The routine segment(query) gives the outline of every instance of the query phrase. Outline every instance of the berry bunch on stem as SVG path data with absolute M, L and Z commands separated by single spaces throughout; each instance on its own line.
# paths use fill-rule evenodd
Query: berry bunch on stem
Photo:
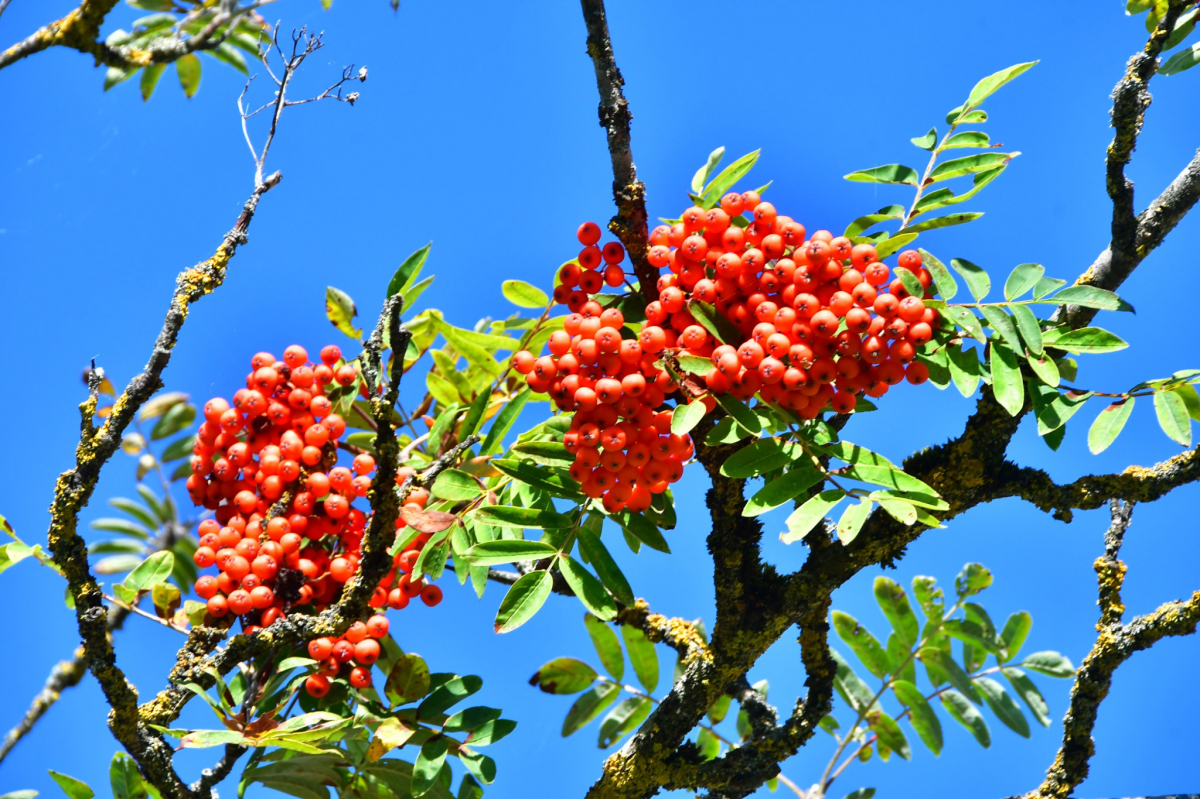
M 876 247 L 817 229 L 809 238 L 805 227 L 750 191 L 726 194 L 714 209 L 687 208 L 678 222 L 657 226 L 650 235 L 649 262 L 669 271 L 657 279 L 658 299 L 645 306 L 645 323 L 634 337 L 620 309 L 602 304 L 602 288 L 625 285 L 624 250 L 617 241 L 600 246 L 601 229 L 591 221 L 579 227 L 580 256 L 560 269 L 553 299 L 570 309 L 562 330 L 550 335 L 547 355 L 517 352 L 513 364 L 534 391 L 548 393 L 560 409 L 576 412 L 564 443 L 577 458 L 570 472 L 589 496 L 602 499 L 608 512 L 645 510 L 654 495 L 679 479 L 695 448 L 689 436 L 671 433 L 672 411 L 662 407 L 671 396 L 679 403 L 702 402 L 710 412 L 721 394 L 747 400 L 755 397 L 812 420 L 826 412 L 852 413 L 861 395 L 879 398 L 901 380 L 920 385 L 930 377 L 927 367 L 915 359 L 941 322 L 937 310 L 925 306 L 933 281 L 916 250 L 901 252 L 897 264 L 911 272 L 923 291 L 916 297 L 879 257 Z M 683 355 L 708 359 L 711 366 L 694 381 L 669 365 Z M 732 333 L 723 340 L 717 337 L 721 326 Z
M 253 356 L 245 387 L 236 391 L 231 402 L 217 396 L 204 405 L 205 420 L 198 430 L 187 488 L 193 502 L 214 512 L 197 527 L 200 539 L 193 558 L 199 568 L 217 567 L 217 573 L 199 576 L 194 586 L 212 618 L 239 617 L 248 634 L 297 610 L 318 612 L 338 600 L 343 585 L 357 572 L 368 515 L 353 504 L 371 490 L 375 461 L 370 453 L 358 451 L 348 466 L 339 465 L 339 441 L 348 427 L 325 392 L 331 386 L 352 386 L 359 381 L 357 365 L 343 361 L 340 349 L 333 344 L 321 349 L 319 365 L 310 365 L 306 349 L 296 344 L 285 349 L 282 362 L 264 351 Z M 377 613 L 365 622 L 357 622 L 339 639 L 315 639 L 307 651 L 321 665 L 305 684 L 309 694 L 319 697 L 328 692 L 331 679 L 347 668 L 350 684 L 361 688 L 371 684 L 370 666 L 380 654 L 377 640 L 389 631 L 386 617 Z M 441 588 L 409 577 L 429 534 L 420 534 L 394 556 L 393 567 L 375 589 L 369 605 L 377 610 L 405 608 L 416 596 L 431 607 L 442 601 Z M 405 503 L 418 511 L 428 502 L 428 491 L 416 486 L 409 491 Z M 395 480 L 399 486 L 414 472 L 401 467 Z M 400 518 L 396 525 L 399 537 L 408 525 Z

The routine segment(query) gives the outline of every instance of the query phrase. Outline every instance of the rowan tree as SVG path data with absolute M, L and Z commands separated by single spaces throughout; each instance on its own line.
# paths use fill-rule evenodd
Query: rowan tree
M 74 48 L 107 68 L 105 90 L 137 75 L 147 100 L 171 63 L 187 96 L 199 90 L 201 53 L 253 76 L 237 100 L 255 186 L 212 256 L 182 270 L 146 367 L 119 391 L 101 363 L 87 364 L 75 464 L 58 478 L 45 542 L 1 519 L 0 572 L 26 560 L 64 582 L 82 641 L 3 743 L 3 760 L 67 689 L 92 673 L 111 708 L 113 795 L 205 799 L 224 789 L 309 797 L 482 797 L 486 787 L 539 794 L 536 777 L 507 774 L 485 747 L 524 730 L 502 710 L 472 703 L 484 663 L 431 663 L 407 648 L 398 621 L 433 624 L 446 591 L 472 592 L 495 606 L 494 628 L 462 635 L 514 635 L 549 602 L 579 603 L 594 650 L 529 664 L 531 690 L 564 696 L 562 736 L 589 728 L 606 750 L 588 797 L 645 797 L 675 791 L 714 797 L 747 797 L 764 787 L 808 798 L 874 796 L 848 776 L 870 758 L 909 760 L 918 745 L 940 755 L 950 721 L 980 742 L 1053 724 L 1048 680 L 1071 680 L 1061 743 L 1029 797 L 1069 797 L 1088 774 L 1093 728 L 1117 670 L 1136 652 L 1197 629 L 1200 594 L 1126 611 L 1120 550 L 1137 506 L 1200 479 L 1191 423 L 1200 419 L 1200 370 L 1187 369 L 1186 335 L 1163 338 L 1181 360 L 1173 375 L 1114 374 L 1102 356 L 1129 346 L 1105 322 L 1134 308 L 1117 292 L 1200 199 L 1200 155 L 1148 204 L 1137 203 L 1126 171 L 1147 115 L 1151 78 L 1185 72 L 1200 59 L 1192 0 L 1128 0 L 1127 14 L 1144 17 L 1148 37 L 1114 89 L 1105 183 L 1112 202 L 1111 242 L 1078 277 L 1031 263 L 989 270 L 938 246 L 937 231 L 981 218 L 979 196 L 1021 153 L 992 141 L 987 101 L 1038 63 L 1016 63 L 981 78 L 913 144 L 920 161 L 863 168 L 845 176 L 897 201 L 831 229 L 773 202 L 772 182 L 755 174 L 758 150 L 734 159 L 714 149 L 686 187 L 658 187 L 672 216 L 653 221 L 634 163 L 630 112 L 601 0 L 580 0 L 611 165 L 616 216 L 560 232 L 563 263 L 546 268 L 541 284 L 497 277 L 508 305 L 473 324 L 465 309 L 423 306 L 439 253 L 426 244 L 380 281 L 381 310 L 362 314 L 348 293 L 330 285 L 323 299 L 331 340 L 297 342 L 275 353 L 246 340 L 211 343 L 247 371 L 235 386 L 165 386 L 164 369 L 196 303 L 222 286 L 283 172 L 267 169 L 274 138 L 303 117 L 294 107 L 325 99 L 354 105 L 367 90 L 368 69 L 349 65 L 319 94 L 297 94 L 293 80 L 324 39 L 262 18 L 258 2 L 129 1 L 153 14 L 100 38 L 115 1 L 88 0 L 0 55 L 0 69 L 52 47 Z M 1112 526 L 1096 537 L 1097 639 L 1079 666 L 1057 651 L 1026 651 L 1032 616 L 1019 608 L 983 607 L 993 575 L 983 563 L 902 585 L 887 575 L 914 541 L 978 506 L 1016 497 L 1065 522 L 1077 511 L 1108 507 Z M 680 529 L 672 486 L 688 472 L 706 475 L 710 572 L 717 608 L 708 626 L 686 607 L 651 607 L 621 570 L 642 548 L 668 553 Z M 1181 453 L 1163 462 L 1063 481 L 1009 458 L 1009 443 L 1026 419 L 1052 454 L 1069 428 L 1084 428 L 1091 453 L 1112 445 L 1134 412 L 1151 414 Z M 962 432 L 906 456 L 854 432 L 858 414 L 886 414 L 898 391 L 962 394 Z M 174 665 L 159 685 L 134 687 L 122 667 L 118 629 L 132 622 L 161 625 L 182 636 Z M 135 459 L 139 499 L 110 498 L 120 516 L 92 521 L 86 537 L 79 520 L 118 449 Z M 802 696 L 778 696 L 750 673 L 769 648 L 793 636 L 805 678 Z M 876 566 L 877 617 L 858 619 L 833 607 L 833 592 Z M 821 773 L 796 774 L 787 761 L 826 734 L 836 743 Z M 189 780 L 174 759 L 181 749 L 214 749 L 211 766 Z M 794 569 L 763 555 L 767 534 L 803 553 Z M 88 799 L 95 791 L 64 772 L 50 774 L 70 798 Z M 181 723 L 184 706 L 205 704 L 216 718 L 205 728 Z M 922 91 L 959 91 L 949 74 L 924 83 Z M 676 656 L 673 674 L 660 673 L 659 652 Z M 810 114 L 854 117 L 851 105 Z M 892 135 L 908 119 L 875 121 Z M 1175 320 L 1141 320 L 1171 330 Z

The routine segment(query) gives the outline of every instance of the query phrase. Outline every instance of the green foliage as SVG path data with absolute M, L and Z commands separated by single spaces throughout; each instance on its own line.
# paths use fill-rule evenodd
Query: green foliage
M 980 708 L 985 707 L 1003 724 L 1025 738 L 1031 735 L 1028 719 L 1012 693 L 1019 697 L 1041 725 L 1049 725 L 1049 708 L 1038 690 L 1022 669 L 1060 678 L 1074 677 L 1074 667 L 1058 652 L 1039 652 L 1028 655 L 1016 665 L 1011 665 L 1029 633 L 1032 618 L 1024 611 L 1012 614 L 999 634 L 982 606 L 968 600 L 990 587 L 993 575 L 984 566 L 972 563 L 965 566 L 955 581 L 956 603 L 945 609 L 943 592 L 930 577 L 913 578 L 913 592 L 926 618 L 920 632 L 905 590 L 887 577 L 876 577 L 875 592 L 879 606 L 895 630 L 886 649 L 860 622 L 837 610 L 831 611 L 832 627 L 862 665 L 883 684 L 876 690 L 856 674 L 853 665 L 833 649 L 837 670 L 835 689 L 857 718 L 846 733 L 838 734 L 832 720 L 829 729 L 841 743 L 831 768 L 851 744 L 858 746 L 849 759 L 864 757 L 874 746 L 882 756 L 894 752 L 907 761 L 911 756 L 907 737 L 899 722 L 906 722 L 931 752 L 938 756 L 943 748 L 942 722 L 934 708 L 937 699 L 950 717 L 967 728 L 983 747 L 991 746 L 991 733 Z M 910 665 L 917 661 L 924 663 L 932 690 L 919 688 Z M 889 689 L 900 707 L 892 714 L 882 704 Z M 1013 693 L 989 675 L 1003 674 Z M 958 659 L 953 656 L 952 639 L 962 642 Z M 995 659 L 995 665 L 985 668 L 989 655 Z

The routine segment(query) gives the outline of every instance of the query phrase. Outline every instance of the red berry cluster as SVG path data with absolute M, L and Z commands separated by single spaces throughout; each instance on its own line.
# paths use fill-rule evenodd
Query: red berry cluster
M 560 409 L 576 411 L 563 443 L 576 459 L 569 472 L 588 496 L 601 499 L 608 512 L 643 511 L 649 507 L 654 496 L 682 477 L 684 464 L 695 451 L 690 437 L 670 433 L 671 412 L 657 410 L 678 387 L 668 374 L 652 365 L 657 356 L 636 339 L 623 339 L 620 331 L 625 323 L 623 312 L 615 308 L 605 309 L 588 295 L 598 293 L 605 283 L 613 287 L 624 282 L 624 248 L 614 241 L 598 248 L 601 233 L 597 224 L 588 222 L 579 228 L 578 239 L 585 245 L 578 262 L 563 266 L 554 297 L 573 311 L 564 321 L 564 329 L 552 333 L 548 341 L 549 354 L 538 358 L 526 350 L 514 355 L 514 366 L 534 391 L 549 393 Z M 602 277 L 599 268 L 606 263 Z
M 239 616 L 248 634 L 277 621 L 293 608 L 309 605 L 318 611 L 335 602 L 358 567 L 368 515 L 353 504 L 370 490 L 376 460 L 365 451 L 355 455 L 350 466 L 338 466 L 338 441 L 347 429 L 325 392 L 331 386 L 353 386 L 359 378 L 355 364 L 342 362 L 341 350 L 333 344 L 321 349 L 319 365 L 309 365 L 307 350 L 295 344 L 285 350 L 282 362 L 265 352 L 254 355 L 245 387 L 234 394 L 232 404 L 222 397 L 208 400 L 193 449 L 192 471 L 186 487 L 194 503 L 212 510 L 215 516 L 198 525 L 199 543 L 193 559 L 201 569 L 216 565 L 219 573 L 199 576 L 194 587 L 212 617 Z M 375 639 L 387 633 L 387 619 L 377 614 L 365 626 L 359 623 L 338 640 L 317 639 L 330 647 L 318 674 L 310 679 L 309 692 L 318 697 L 328 690 L 328 679 L 353 660 L 349 681 L 360 688 L 370 683 L 370 665 L 379 654 Z M 404 608 L 415 596 L 431 607 L 442 601 L 441 588 L 409 579 L 414 564 L 430 535 L 422 534 L 395 556 L 392 569 L 375 589 L 369 604 L 375 608 Z M 418 511 L 428 500 L 427 490 L 413 487 L 405 501 Z M 398 485 L 414 472 L 406 466 L 397 471 Z M 402 518 L 396 522 L 397 532 L 407 527 Z M 272 509 L 287 495 L 285 506 Z
M 746 401 L 756 395 L 810 420 L 827 411 L 851 413 L 860 394 L 878 398 L 903 379 L 915 385 L 928 380 L 928 368 L 915 360 L 919 348 L 931 339 L 940 318 L 879 260 L 876 248 L 821 229 L 807 237 L 804 227 L 752 192 L 726 194 L 714 209 L 688 208 L 677 223 L 655 227 L 650 236 L 649 263 L 670 270 L 657 280 L 658 298 L 645 307 L 646 323 L 636 339 L 622 337 L 623 314 L 593 298 L 605 287 L 626 283 L 622 245 L 612 241 L 600 248 L 600 228 L 590 221 L 578 229 L 582 249 L 576 262 L 562 266 L 553 298 L 570 309 L 563 330 L 550 335 L 548 356 L 517 352 L 513 364 L 534 391 L 548 392 L 561 409 L 577 411 L 564 443 L 577 457 L 571 472 L 589 496 L 602 497 L 609 511 L 645 509 L 651 495 L 679 477 L 693 447 L 688 437 L 670 435 L 670 412 L 655 410 L 679 387 L 671 373 L 655 365 L 664 355 L 705 357 L 713 366 L 702 378 L 707 394 L 700 398 L 711 411 L 713 395 L 730 394 Z M 719 343 L 690 310 L 697 301 L 711 305 L 739 333 L 740 344 Z M 915 275 L 928 298 L 932 281 L 919 252 L 908 249 L 897 262 Z

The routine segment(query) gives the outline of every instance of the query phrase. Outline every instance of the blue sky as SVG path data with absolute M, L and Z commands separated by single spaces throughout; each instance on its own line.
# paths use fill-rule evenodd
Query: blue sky
M 582 21 L 575 3 L 406 3 L 394 14 L 383 0 L 340 0 L 326 13 L 315 0 L 287 0 L 269 8 L 285 25 L 324 28 L 328 44 L 299 77 L 302 86 L 323 87 L 350 61 L 371 69 L 358 106 L 309 106 L 288 114 L 270 160 L 285 179 L 265 200 L 223 289 L 195 307 L 166 374 L 167 386 L 202 400 L 239 383 L 253 352 L 336 340 L 322 312 L 324 285 L 343 288 L 372 319 L 392 271 L 407 254 L 431 239 L 435 283 L 422 301 L 460 325 L 509 312 L 499 282 L 511 276 L 548 287 L 555 267 L 575 253 L 575 226 L 612 214 L 611 177 Z M 1147 34 L 1111 0 L 1079 13 L 1048 13 L 1046 3 L 861 2 L 850 21 L 840 4 L 676 2 L 611 2 L 610 25 L 633 112 L 633 151 L 655 216 L 676 216 L 692 173 L 718 144 L 734 155 L 763 148 L 753 185 L 772 179 L 773 203 L 810 227 L 840 230 L 854 217 L 911 197 L 904 188 L 845 183 L 849 171 L 899 160 L 922 167 L 924 155 L 908 144 L 961 102 L 977 78 L 1019 61 L 1042 62 L 988 102 L 990 136 L 1024 154 L 970 206 L 987 214 L 974 224 L 922 236 L 926 249 L 982 264 L 998 281 L 1018 262 L 1042 262 L 1050 275 L 1073 279 L 1105 247 L 1110 209 L 1103 181 L 1110 90 Z M 27 541 L 43 540 L 55 476 L 71 464 L 83 368 L 93 356 L 121 384 L 144 364 L 178 270 L 210 255 L 251 189 L 253 170 L 235 114 L 241 76 L 207 58 L 200 93 L 186 101 L 167 72 L 152 102 L 142 103 L 135 81 L 102 93 L 103 74 L 78 53 L 52 50 L 7 69 L 0 167 L 0 270 L 7 285 L 0 367 L 8 377 L 0 408 L 13 436 L 0 463 L 0 508 Z M 560 654 L 593 659 L 576 603 L 556 596 L 530 624 L 504 637 L 490 633 L 500 593 L 494 585 L 480 602 L 469 589 L 450 590 L 437 610 L 396 614 L 397 640 L 441 670 L 482 675 L 482 700 L 521 722 L 517 732 L 491 749 L 501 769 L 491 797 L 582 795 L 603 761 L 594 725 L 564 742 L 557 731 L 571 700 L 539 693 L 525 683 L 540 664 Z M 975 509 L 912 545 L 892 576 L 906 585 L 918 573 L 949 582 L 966 561 L 984 562 L 997 578 L 982 600 L 995 618 L 1026 608 L 1035 618 L 1028 650 L 1059 649 L 1078 663 L 1091 644 L 1096 611 L 1092 561 L 1101 551 L 1107 511 L 1081 513 L 1067 526 L 1013 499 Z M 1121 667 L 1096 729 L 1097 755 L 1080 797 L 1110 797 L 1196 791 L 1200 775 L 1170 744 L 1193 738 L 1200 688 L 1192 679 L 1200 639 L 1168 640 Z M 1006 796 L 1036 787 L 1059 742 L 1060 723 L 1023 740 L 993 722 L 993 747 L 986 752 L 949 720 L 940 760 L 914 743 L 914 761 L 853 765 L 832 795 L 869 785 L 890 796 Z M 1182 295 L 1200 223 L 1186 220 L 1121 291 L 1139 313 L 1100 319 L 1132 344 L 1127 351 L 1084 362 L 1079 383 L 1111 391 L 1198 364 L 1179 329 L 1189 310 Z M 0 639 L 8 642 L 0 727 L 15 723 L 55 662 L 69 655 L 79 639 L 58 578 L 27 561 L 0 577 Z M 104 728 L 105 705 L 91 678 L 64 698 L 0 769 L 0 792 L 31 786 L 56 794 L 45 770 L 59 769 L 103 788 L 115 743 Z M 1136 512 L 1124 553 L 1130 572 L 1124 597 L 1131 615 L 1193 591 L 1200 547 L 1192 514 L 1200 489 L 1192 485 Z M 621 567 L 655 611 L 713 622 L 701 474 L 689 473 L 678 492 L 681 523 L 668 536 L 674 555 L 623 553 Z M 1084 434 L 1098 407 L 1083 412 L 1053 455 L 1026 423 L 1009 454 L 1062 480 L 1159 461 L 1177 452 L 1142 402 L 1122 437 L 1100 457 L 1088 454 Z M 1188 162 L 1197 144 L 1196 73 L 1154 81 L 1154 104 L 1131 169 L 1141 208 Z M 972 404 L 928 386 L 895 391 L 879 412 L 854 419 L 845 436 L 895 458 L 958 432 Z M 133 619 L 118 637 L 119 660 L 146 698 L 159 690 L 178 642 L 169 631 Z M 787 709 L 803 689 L 798 648 L 788 635 L 755 666 L 750 679 L 770 679 L 772 701 Z M 873 568 L 839 591 L 833 603 L 881 633 L 887 626 L 870 595 Z M 0 40 L 15 42 L 58 11 L 57 5 L 17 0 L 0 21 Z M 130 493 L 134 463 L 118 455 L 83 519 L 107 515 L 103 498 Z M 783 767 L 797 784 L 814 783 L 832 750 L 822 736 Z M 799 567 L 805 550 L 775 541 L 784 514 L 768 515 L 765 557 L 787 570 Z M 1068 683 L 1038 678 L 1056 720 L 1067 707 Z M 179 758 L 191 776 L 210 760 L 207 754 Z M 121 7 L 114 28 L 142 13 Z M 193 707 L 182 723 L 212 723 Z

